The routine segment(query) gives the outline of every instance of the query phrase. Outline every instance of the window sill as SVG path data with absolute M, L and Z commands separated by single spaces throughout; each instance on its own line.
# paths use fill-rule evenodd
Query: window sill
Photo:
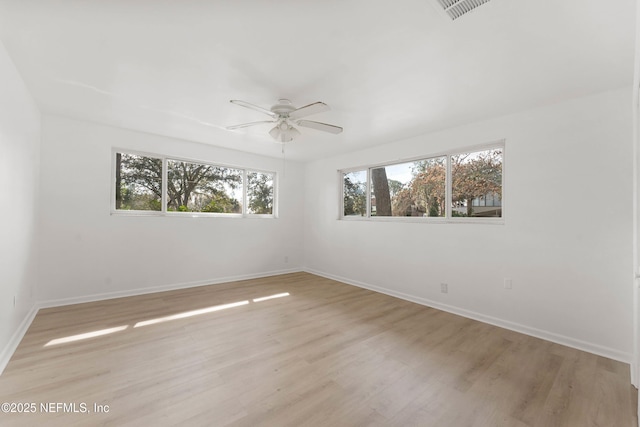
M 376 222 L 413 223 L 436 224 L 474 224 L 497 225 L 504 225 L 505 221 L 504 218 L 450 218 L 425 217 L 354 217 L 341 217 L 337 219 L 340 221 L 351 221 Z
M 191 218 L 251 218 L 276 219 L 276 215 L 252 214 L 233 214 L 217 213 L 195 212 L 167 212 L 145 211 L 110 211 L 110 216 L 141 217 L 168 217 Z

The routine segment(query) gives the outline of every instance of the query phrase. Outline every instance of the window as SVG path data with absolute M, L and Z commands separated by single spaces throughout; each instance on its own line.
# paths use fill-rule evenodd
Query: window
M 261 214 L 272 215 L 273 213 L 274 187 L 274 174 L 255 172 L 249 172 L 247 175 L 247 197 L 248 201 L 247 210 L 249 214 Z
M 224 167 L 168 159 L 167 164 L 167 207 L 167 211 L 194 212 L 242 213 L 242 193 L 243 171 Z
M 502 196 L 503 144 L 499 144 L 480 149 L 448 153 L 438 156 L 422 158 L 407 162 L 375 166 L 363 169 L 341 171 L 342 187 L 342 201 L 341 218 L 358 217 L 374 218 L 391 217 L 419 217 L 446 218 L 458 222 L 460 217 L 471 218 L 502 218 Z
M 461 217 L 502 217 L 502 177 L 503 149 L 495 149 L 462 153 L 451 156 L 452 162 L 451 172 L 452 176 L 452 216 Z
M 122 210 L 160 211 L 162 206 L 161 202 L 162 196 L 162 159 L 158 158 L 124 153 L 116 153 L 116 173 L 115 196 L 115 209 Z
M 362 170 L 343 174 L 343 216 L 366 216 L 367 212 L 367 198 L 366 194 L 367 190 L 367 170 Z
M 420 216 L 443 217 L 446 213 L 445 199 L 446 195 L 446 157 L 437 157 L 412 162 L 373 168 L 371 170 L 371 216 Z
M 255 171 L 151 155 L 115 152 L 114 212 L 137 211 L 149 213 L 179 213 L 183 212 L 237 216 L 248 215 L 254 216 L 261 215 L 273 216 L 275 201 L 274 191 L 275 173 L 271 172 Z

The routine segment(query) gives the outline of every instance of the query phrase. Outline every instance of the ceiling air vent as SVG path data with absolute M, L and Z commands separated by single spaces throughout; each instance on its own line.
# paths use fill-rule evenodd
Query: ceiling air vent
M 485 3 L 489 2 L 491 0 L 437 0 L 439 4 L 442 8 L 453 21 Z

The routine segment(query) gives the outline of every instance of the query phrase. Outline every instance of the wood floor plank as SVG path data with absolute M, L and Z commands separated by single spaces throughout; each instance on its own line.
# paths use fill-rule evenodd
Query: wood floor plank
M 37 404 L 37 413 L 0 413 L 1 426 L 135 426 L 143 425 L 238 426 L 512 426 L 637 426 L 637 391 L 629 383 L 629 365 L 426 307 L 305 273 L 277 276 L 40 310 L 0 379 L 0 401 Z M 57 410 L 55 404 L 84 405 L 93 413 L 71 413 L 67 409 Z M 54 411 L 44 411 L 52 403 Z

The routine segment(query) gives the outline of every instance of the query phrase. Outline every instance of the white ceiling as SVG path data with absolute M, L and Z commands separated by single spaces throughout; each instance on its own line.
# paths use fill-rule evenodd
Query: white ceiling
M 346 130 L 338 136 L 301 127 L 302 136 L 287 146 L 287 158 L 309 160 L 409 137 L 443 128 L 632 84 L 636 8 L 635 0 L 493 0 L 453 22 L 435 8 L 435 0 L 153 0 L 0 0 L 0 37 L 43 111 L 138 130 L 278 157 L 281 148 L 268 137 L 269 124 L 231 132 L 223 128 L 232 124 L 269 119 L 264 115 L 229 103 L 229 99 L 240 99 L 269 108 L 279 98 L 290 98 L 297 107 L 321 100 L 333 109 L 308 119 L 340 125 Z

